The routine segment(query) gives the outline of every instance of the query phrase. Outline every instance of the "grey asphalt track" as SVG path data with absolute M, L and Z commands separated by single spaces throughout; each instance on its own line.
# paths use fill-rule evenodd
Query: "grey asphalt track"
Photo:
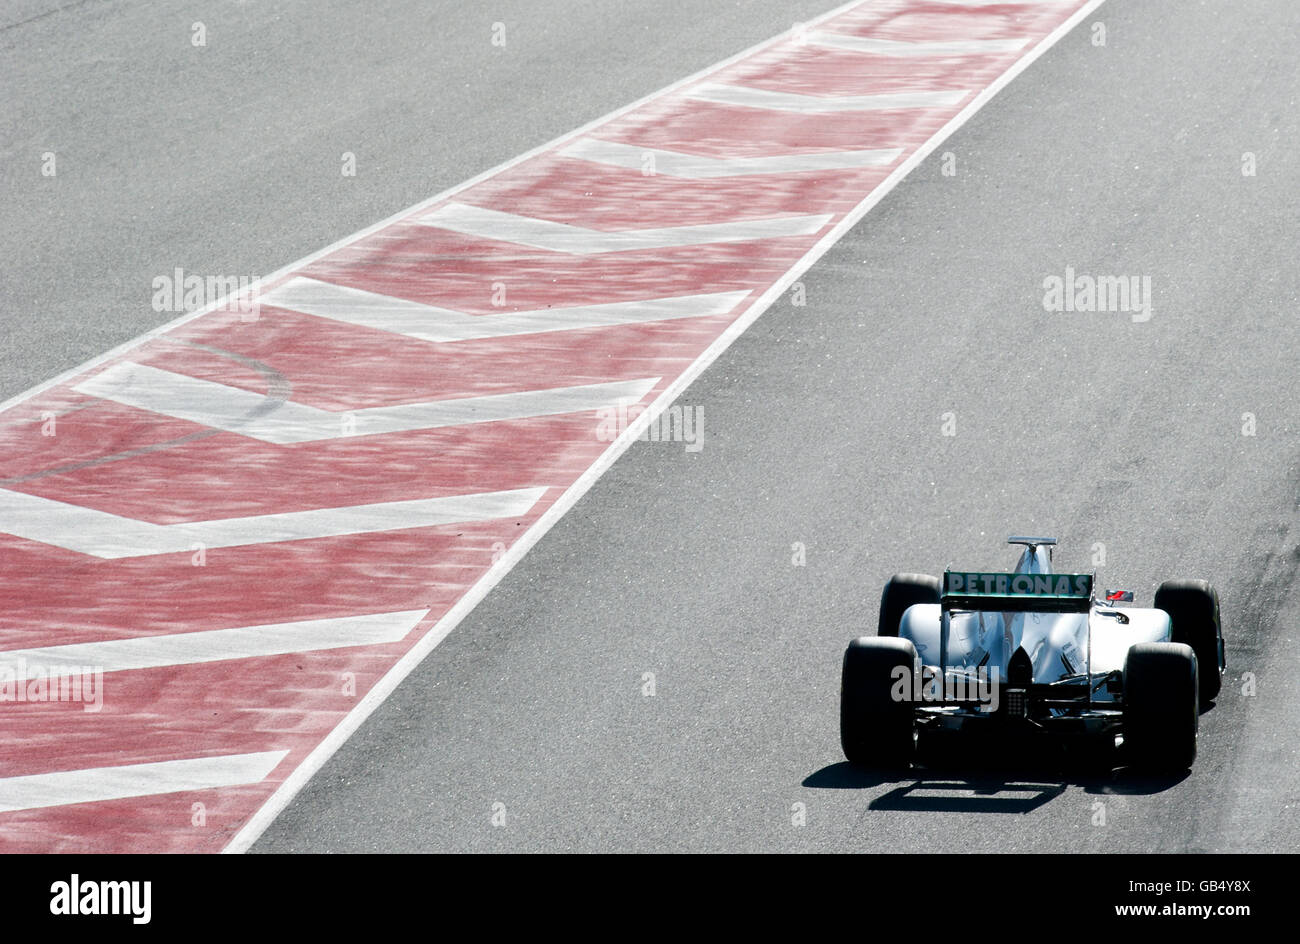
M 339 751 L 263 836 L 255 851 L 1293 851 L 1300 847 L 1300 678 L 1294 669 L 1300 610 L 1300 392 L 1297 388 L 1300 82 L 1293 52 L 1300 11 L 1292 2 L 1110 2 L 1093 17 L 1108 29 L 1104 48 L 1077 29 L 1003 91 L 806 274 L 807 306 L 778 303 L 680 398 L 705 414 L 705 449 L 637 443 Z M 360 24 L 336 5 L 256 4 L 207 13 L 211 61 L 194 65 L 187 35 L 201 5 L 177 4 L 170 27 L 145 5 L 84 5 L 0 32 L 0 74 L 10 88 L 0 129 L 6 348 L 0 381 L 9 396 L 164 319 L 148 310 L 149 277 L 171 268 L 261 274 L 831 6 L 827 4 L 496 4 L 476 22 L 453 5 L 371 4 Z M 880 586 L 895 571 L 1001 567 L 1013 560 L 1003 538 L 1025 532 L 1058 536 L 1057 563 L 1149 598 L 1163 578 L 1209 577 L 1222 594 L 1230 670 L 1217 704 L 1202 716 L 1199 760 L 1186 778 L 1157 781 L 1095 771 L 949 766 L 886 782 L 843 766 L 837 733 L 839 657 L 851 636 L 873 632 Z M 1044 312 L 1042 280 L 1069 267 L 1093 274 L 1150 276 L 1154 315 Z M 492 20 L 511 22 L 512 59 L 494 58 L 486 34 Z M 55 186 L 37 174 L 43 150 L 65 152 Z M 342 150 L 358 153 L 358 179 L 337 177 Z M 219 21 L 240 41 L 214 47 Z M 1241 175 L 1243 153 L 1255 154 L 1257 175 Z M 956 176 L 941 173 L 942 152 L 956 156 Z M 792 566 L 793 544 L 806 545 L 806 565 Z

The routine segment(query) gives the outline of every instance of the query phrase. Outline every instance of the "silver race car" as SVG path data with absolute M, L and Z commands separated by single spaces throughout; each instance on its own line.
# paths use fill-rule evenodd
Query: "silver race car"
M 1186 770 L 1194 762 L 1200 707 L 1217 696 L 1226 662 L 1217 592 L 1204 580 L 1169 581 L 1160 586 L 1151 609 L 1117 606 L 1134 600 L 1131 591 L 1114 591 L 1097 600 L 1093 575 L 1052 572 L 1053 538 L 1011 537 L 1009 543 L 1025 548 L 1011 573 L 946 571 L 942 579 L 918 574 L 894 575 L 882 593 L 877 636 L 860 637 L 849 644 L 843 661 L 841 699 L 841 743 L 850 763 L 879 768 L 904 768 L 912 763 L 919 740 L 988 736 L 1013 741 L 1056 735 L 1055 743 L 1068 746 L 1086 741 L 1119 750 L 1122 764 L 1167 772 Z

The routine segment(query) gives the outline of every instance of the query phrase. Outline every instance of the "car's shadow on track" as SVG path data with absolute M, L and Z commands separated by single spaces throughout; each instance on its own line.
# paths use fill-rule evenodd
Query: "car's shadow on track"
M 869 809 L 919 812 L 1030 813 L 1060 796 L 1072 787 L 1082 788 L 1086 793 L 1104 795 L 1151 795 L 1170 789 L 1189 775 L 1188 771 L 1170 775 L 1154 775 L 1117 765 L 1123 761 L 1114 755 L 1082 758 L 1037 757 L 1001 757 L 985 755 L 974 757 L 923 758 L 908 770 L 875 770 L 840 762 L 824 767 L 805 778 L 803 786 L 816 789 L 866 790 L 894 784 L 894 788 L 871 799 Z

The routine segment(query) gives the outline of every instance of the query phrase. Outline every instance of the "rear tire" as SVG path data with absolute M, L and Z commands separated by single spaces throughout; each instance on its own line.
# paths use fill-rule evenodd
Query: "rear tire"
M 915 604 L 936 604 L 940 602 L 940 580 L 930 575 L 905 573 L 893 576 L 887 583 L 882 593 L 879 611 L 878 637 L 897 637 L 902 616 L 908 607 Z
M 1162 583 L 1155 596 L 1154 606 L 1168 613 L 1171 619 L 1171 641 L 1188 645 L 1196 653 L 1200 677 L 1200 700 L 1205 704 L 1217 696 L 1221 687 L 1221 675 L 1224 665 L 1219 599 L 1215 588 L 1205 580 L 1175 580 Z
M 917 651 L 910 640 L 893 638 L 860 637 L 849 644 L 843 660 L 841 695 L 841 745 L 849 763 L 871 768 L 904 769 L 910 766 L 915 750 L 913 703 L 911 699 Z M 900 683 L 906 698 L 893 697 L 900 693 Z
M 1199 712 L 1198 665 L 1196 655 L 1190 646 L 1180 643 L 1142 643 L 1130 647 L 1125 662 L 1123 724 L 1124 745 L 1130 766 L 1161 772 L 1175 772 L 1189 769 L 1195 760 Z

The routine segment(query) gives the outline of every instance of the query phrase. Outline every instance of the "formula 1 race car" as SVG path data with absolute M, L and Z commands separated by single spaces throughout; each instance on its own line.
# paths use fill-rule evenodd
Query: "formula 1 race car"
M 1113 591 L 1099 601 L 1094 594 L 1094 575 L 1052 572 L 1053 538 L 1011 537 L 1008 543 L 1025 546 L 1013 573 L 946 571 L 942 580 L 922 574 L 896 574 L 882 593 L 877 636 L 854 639 L 844 655 L 841 692 L 841 742 L 846 758 L 856 765 L 891 769 L 906 768 L 914 758 L 918 738 L 989 735 L 1036 739 L 1038 735 L 1059 735 L 1056 743 L 1068 745 L 1082 738 L 1120 751 L 1121 764 L 1163 772 L 1184 771 L 1194 762 L 1200 709 L 1217 695 L 1226 664 L 1217 593 L 1209 583 L 1193 579 L 1162 583 L 1151 609 L 1116 606 L 1134 599 L 1130 591 Z

